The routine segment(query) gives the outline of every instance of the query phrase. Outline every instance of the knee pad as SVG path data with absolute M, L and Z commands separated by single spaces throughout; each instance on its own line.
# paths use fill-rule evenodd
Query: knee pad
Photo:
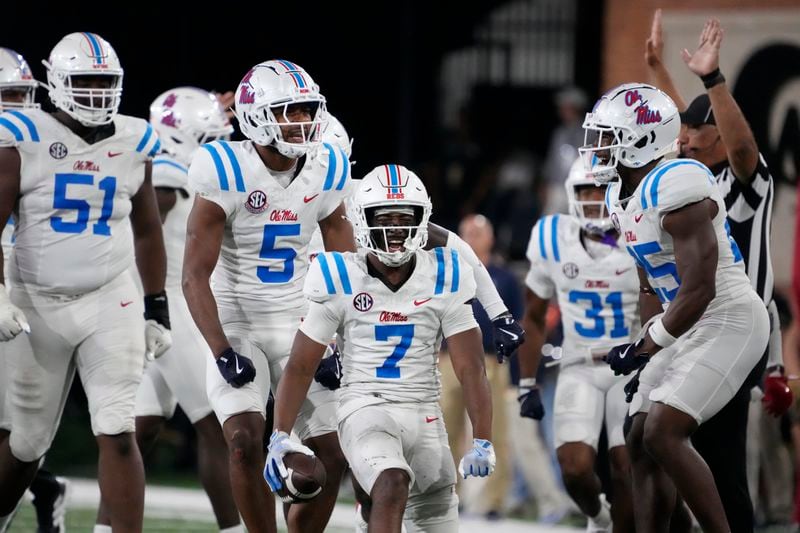
M 21 427 L 10 433 L 9 440 L 9 445 L 12 455 L 19 461 L 28 463 L 36 461 L 43 457 L 51 445 L 55 435 L 55 431 L 48 433 L 43 431 L 39 432 L 31 431 Z

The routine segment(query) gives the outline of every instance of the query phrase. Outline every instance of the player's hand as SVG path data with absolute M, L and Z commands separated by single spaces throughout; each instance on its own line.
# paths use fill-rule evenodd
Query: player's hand
M 328 356 L 322 359 L 315 373 L 314 379 L 323 386 L 331 390 L 336 390 L 340 387 L 342 374 L 342 370 L 340 354 L 335 344 L 328 345 L 332 353 Z
M 251 359 L 239 354 L 229 347 L 217 357 L 216 363 L 221 374 L 226 381 L 235 388 L 239 388 L 255 379 L 256 370 Z
M 267 457 L 263 475 L 272 492 L 276 492 L 281 489 L 288 474 L 287 470 L 283 462 L 284 457 L 289 453 L 302 453 L 309 456 L 314 456 L 313 451 L 307 447 L 295 441 L 292 441 L 286 432 L 276 430 L 272 433 L 267 451 Z
M 616 375 L 627 375 L 636 370 L 642 367 L 649 361 L 650 355 L 645 352 L 639 352 L 644 342 L 643 338 L 634 343 L 627 343 L 613 347 L 603 359 L 609 365 Z
M 145 321 L 145 340 L 146 350 L 145 354 L 147 359 L 151 361 L 163 355 L 172 345 L 172 339 L 170 330 L 155 320 L 151 319 Z
M 645 60 L 647 65 L 651 67 L 655 67 L 662 64 L 663 50 L 664 45 L 662 36 L 661 9 L 656 9 L 651 26 L 651 32 L 646 42 Z
M 506 359 L 511 357 L 525 340 L 525 332 L 519 324 L 510 313 L 506 312 L 492 320 L 494 339 L 498 362 L 501 363 Z
M 624 386 L 625 398 L 626 403 L 631 403 L 634 397 L 638 390 L 640 383 L 640 375 L 645 366 L 641 366 L 633 378 Z
M 30 334 L 30 327 L 26 318 L 23 312 L 11 302 L 6 292 L 4 285 L 0 284 L 0 341 L 10 341 L 23 331 Z
M 520 404 L 520 416 L 530 418 L 536 420 L 541 420 L 545 413 L 540 394 L 539 388 L 535 385 L 532 387 L 526 387 L 520 386 L 518 389 L 518 401 Z
M 475 438 L 473 441 L 473 445 L 472 449 L 468 451 L 460 461 L 458 469 L 461 476 L 465 479 L 469 476 L 482 477 L 490 475 L 494 470 L 496 462 L 496 458 L 492 443 L 488 440 Z
M 723 33 L 720 23 L 717 19 L 709 19 L 705 25 L 699 39 L 699 45 L 695 53 L 690 53 L 686 48 L 682 52 L 682 58 L 692 72 L 698 76 L 704 76 L 710 74 L 719 68 L 719 54 Z
M 147 295 L 144 298 L 144 317 L 146 321 L 145 328 L 146 358 L 151 361 L 159 357 L 171 346 L 172 342 L 170 330 L 171 324 L 170 325 L 168 302 L 166 292 L 162 290 L 160 293 Z
M 228 119 L 231 120 L 235 117 L 232 109 L 235 103 L 235 95 L 234 91 L 227 91 L 223 93 L 215 92 L 211 92 L 217 99 L 217 100 L 224 111 Z
M 764 395 L 762 398 L 762 403 L 766 412 L 776 417 L 782 416 L 789 408 L 792 404 L 794 399 L 793 392 L 789 387 L 787 377 L 778 373 L 767 375 L 764 385 Z

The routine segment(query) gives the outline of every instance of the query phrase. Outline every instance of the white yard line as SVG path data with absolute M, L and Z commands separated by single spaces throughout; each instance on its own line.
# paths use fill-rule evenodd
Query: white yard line
M 206 494 L 201 490 L 148 485 L 145 494 L 145 515 L 152 517 L 214 522 L 214 517 Z M 487 521 L 479 518 L 461 517 L 459 530 L 463 533 L 485 533 L 489 529 L 500 530 L 504 533 L 561 533 L 583 531 L 572 527 L 539 525 L 535 523 L 515 520 Z M 71 488 L 68 507 L 97 509 L 100 497 L 99 490 L 96 480 L 81 478 L 70 478 Z M 336 504 L 330 523 L 332 527 L 352 529 L 354 525 L 354 505 L 347 503 Z M 282 510 L 278 509 L 277 516 L 282 516 Z

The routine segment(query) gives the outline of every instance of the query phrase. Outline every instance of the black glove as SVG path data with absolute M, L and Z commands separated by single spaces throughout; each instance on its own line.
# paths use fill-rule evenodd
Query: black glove
M 530 418 L 536 420 L 541 420 L 545 414 L 538 387 L 535 386 L 531 388 L 520 387 L 519 390 L 518 400 L 520 404 L 520 416 Z
M 616 375 L 627 375 L 634 371 L 639 369 L 645 365 L 649 360 L 649 354 L 645 353 L 635 354 L 645 340 L 641 339 L 635 343 L 629 343 L 620 345 L 613 347 L 603 359 L 609 365 Z
M 492 322 L 494 330 L 494 340 L 498 362 L 501 363 L 506 359 L 511 357 L 525 340 L 525 332 L 511 314 L 507 312 L 495 318 Z
M 216 363 L 221 374 L 226 381 L 235 388 L 239 388 L 255 379 L 256 370 L 251 359 L 239 354 L 229 347 L 217 357 Z
M 322 359 L 315 373 L 314 377 L 316 381 L 325 387 L 331 390 L 337 390 L 340 386 L 342 374 L 342 369 L 340 355 L 338 349 L 335 345 L 330 345 L 333 349 L 333 353 L 329 356 Z
M 625 395 L 625 399 L 626 403 L 631 403 L 634 396 L 637 392 L 639 387 L 640 381 L 640 375 L 645 366 L 642 366 L 637 372 L 633 378 L 625 385 L 624 389 Z
M 171 329 L 167 296 L 165 291 L 161 291 L 160 293 L 144 296 L 144 306 L 145 310 L 144 314 L 145 320 L 153 320 L 163 326 L 167 329 Z

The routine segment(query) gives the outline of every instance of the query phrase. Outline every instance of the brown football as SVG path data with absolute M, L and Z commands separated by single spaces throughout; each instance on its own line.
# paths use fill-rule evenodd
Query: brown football
M 287 477 L 284 481 L 284 486 L 277 492 L 283 502 L 302 502 L 310 500 L 320 493 L 326 482 L 326 473 L 323 463 L 315 456 L 310 456 L 296 452 L 287 454 L 284 458 L 284 464 L 287 470 Z

